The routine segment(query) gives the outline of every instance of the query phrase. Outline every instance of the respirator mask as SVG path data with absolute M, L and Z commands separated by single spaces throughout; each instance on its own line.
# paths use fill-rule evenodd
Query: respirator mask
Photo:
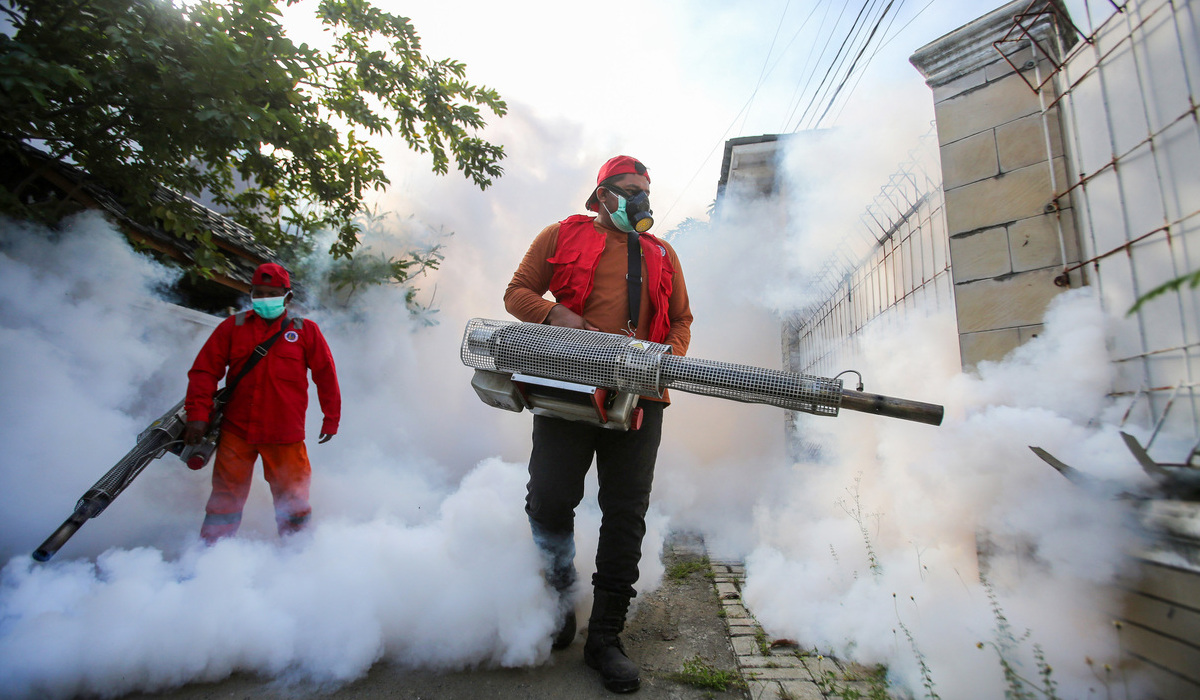
M 619 199 L 617 210 L 608 212 L 614 225 L 620 230 L 627 233 L 643 233 L 649 230 L 653 224 L 652 210 L 650 208 L 649 197 L 648 193 L 644 191 L 633 197 L 628 197 L 623 191 L 610 187 L 604 188 Z

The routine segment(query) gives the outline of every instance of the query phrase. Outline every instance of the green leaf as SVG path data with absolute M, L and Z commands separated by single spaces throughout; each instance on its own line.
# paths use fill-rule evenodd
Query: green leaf
M 367 193 L 387 187 L 382 155 L 354 135 L 395 133 L 414 151 L 432 153 L 434 173 L 448 174 L 450 164 L 482 189 L 502 173 L 503 149 L 476 136 L 485 127 L 484 112 L 501 117 L 507 108 L 493 90 L 466 82 L 466 65 L 452 59 L 435 60 L 422 53 L 419 35 L 408 19 L 381 10 L 366 0 L 321 0 L 315 12 L 333 39 L 327 51 L 292 42 L 281 23 L 281 6 L 274 0 L 199 0 L 182 7 L 158 0 L 7 0 L 16 34 L 0 37 L 0 88 L 16 107 L 0 113 L 2 133 L 27 139 L 53 137 L 54 153 L 85 167 L 96 180 L 120 195 L 129 211 L 151 211 L 155 187 L 166 186 L 195 195 L 205 190 L 233 219 L 249 227 L 262 242 L 274 246 L 311 246 L 321 228 L 337 233 L 331 254 L 347 256 L 359 245 L 351 224 Z M 187 211 L 168 211 L 155 217 L 182 235 L 192 235 Z M 18 198 L 2 197 L 0 213 L 27 214 Z M 220 269 L 210 250 L 196 259 L 207 270 Z

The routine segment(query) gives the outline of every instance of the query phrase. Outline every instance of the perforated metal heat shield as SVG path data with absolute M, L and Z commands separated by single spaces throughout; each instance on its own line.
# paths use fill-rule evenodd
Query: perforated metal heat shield
M 670 355 L 670 346 L 617 335 L 535 324 L 477 318 L 468 322 L 461 347 L 461 358 L 464 364 L 475 369 L 524 374 L 659 397 L 669 389 L 751 403 L 763 403 L 791 410 L 830 416 L 837 416 L 842 397 L 842 381 L 737 364 Z

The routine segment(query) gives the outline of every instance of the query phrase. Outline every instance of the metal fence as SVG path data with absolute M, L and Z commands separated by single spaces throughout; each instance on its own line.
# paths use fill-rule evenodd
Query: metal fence
M 1125 419 L 1154 428 L 1154 437 L 1170 435 L 1160 460 L 1181 460 L 1200 437 L 1200 289 L 1185 286 L 1163 294 L 1129 314 L 1137 299 L 1166 282 L 1200 269 L 1200 132 L 1196 90 L 1200 83 L 1200 43 L 1197 25 L 1198 2 L 1187 0 L 1137 0 L 1120 4 L 1089 0 L 1080 19 L 1058 13 L 1057 21 L 1082 23 L 1074 28 L 1084 38 L 1068 50 L 1056 47 L 1061 60 L 1035 78 L 1043 85 L 1053 81 L 1060 96 L 1045 100 L 1045 112 L 1060 106 L 1071 166 L 1066 181 L 1055 185 L 1059 203 L 1070 197 L 1085 259 L 1077 266 L 1099 293 L 1103 304 L 1118 320 L 1112 334 L 1110 352 L 1118 374 L 1113 393 L 1130 401 Z
M 815 302 L 791 315 L 784 328 L 788 370 L 830 377 L 845 367 L 845 360 L 853 356 L 858 337 L 867 325 L 885 316 L 901 316 L 908 311 L 953 307 L 953 292 L 950 274 L 949 242 L 945 220 L 936 134 L 932 131 L 922 138 L 896 173 L 889 178 L 860 217 L 859 225 L 845 235 L 833 253 L 825 260 L 813 282 Z
M 1001 43 L 1026 42 L 1048 60 L 1049 69 L 1022 75 L 1041 99 L 1047 134 L 1061 118 L 1069 165 L 1065 174 L 1051 172 L 1060 214 L 1073 219 L 1060 222 L 1060 242 L 1066 259 L 1067 237 L 1079 236 L 1083 262 L 1064 269 L 1064 273 L 1080 271 L 1116 321 L 1109 345 L 1117 377 L 1111 393 L 1129 404 L 1124 420 L 1150 427 L 1158 441 L 1156 458 L 1180 462 L 1200 440 L 1200 290 L 1185 284 L 1128 313 L 1139 298 L 1168 281 L 1200 269 L 1200 121 L 1196 89 L 1200 82 L 1200 0 L 1082 0 L 1074 18 L 1054 4 L 1018 16 L 1005 42 L 997 42 L 998 57 L 1010 52 Z M 913 159 L 885 184 L 862 216 L 862 223 L 824 264 L 815 282 L 822 300 L 794 313 L 784 330 L 790 369 L 821 375 L 836 371 L 867 324 L 918 309 L 954 307 L 940 173 L 926 155 L 937 148 L 931 135 L 914 151 Z M 1070 46 L 1041 46 L 1029 30 L 1048 14 L 1073 29 L 1079 40 Z

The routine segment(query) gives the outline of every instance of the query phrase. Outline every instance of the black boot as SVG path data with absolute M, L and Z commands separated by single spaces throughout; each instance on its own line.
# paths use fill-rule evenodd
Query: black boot
M 639 669 L 625 654 L 619 635 L 623 630 L 630 601 L 629 597 L 600 589 L 594 589 L 594 600 L 584 652 L 584 659 L 588 666 L 599 671 L 605 686 L 610 692 L 625 693 L 636 691 L 640 686 Z
M 552 645 L 552 650 L 561 650 L 567 648 L 574 640 L 578 630 L 576 615 L 573 606 L 565 610 L 563 622 L 553 638 Z M 570 605 L 569 601 L 565 604 Z

